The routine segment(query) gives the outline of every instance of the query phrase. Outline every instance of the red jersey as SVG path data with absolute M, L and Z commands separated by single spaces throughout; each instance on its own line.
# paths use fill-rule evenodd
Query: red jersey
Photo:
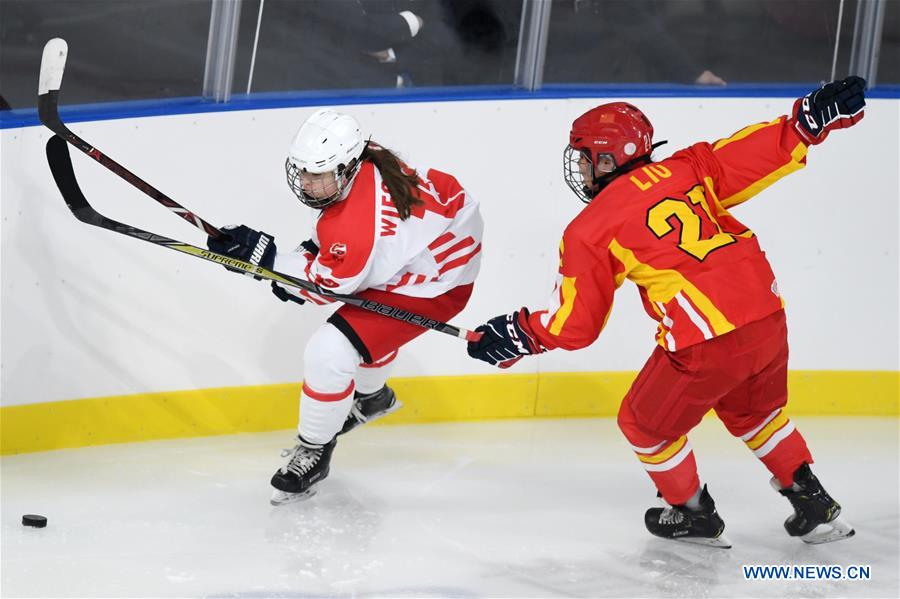
M 754 234 L 727 211 L 784 176 L 805 166 L 807 147 L 784 116 L 773 121 L 749 126 L 713 144 L 702 142 L 673 154 L 670 158 L 629 171 L 612 181 L 566 228 L 560 247 L 560 267 L 556 286 L 548 309 L 532 313 L 529 322 L 540 342 L 548 349 L 560 347 L 571 351 L 589 345 L 598 337 L 609 315 L 615 290 L 628 278 L 637 285 L 646 312 L 658 323 L 657 342 L 670 352 L 707 340 L 768 316 L 783 308 L 773 272 Z

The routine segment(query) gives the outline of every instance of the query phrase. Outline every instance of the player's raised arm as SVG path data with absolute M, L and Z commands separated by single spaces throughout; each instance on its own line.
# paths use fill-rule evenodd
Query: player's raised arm
M 685 151 L 695 154 L 707 172 L 720 205 L 727 209 L 744 202 L 783 177 L 806 166 L 808 146 L 822 143 L 832 130 L 851 126 L 863 119 L 865 102 L 864 95 L 865 80 L 858 77 L 849 77 L 823 86 L 794 102 L 790 115 L 781 116 L 772 121 L 746 126 L 731 136 L 710 144 L 704 143 L 696 144 Z

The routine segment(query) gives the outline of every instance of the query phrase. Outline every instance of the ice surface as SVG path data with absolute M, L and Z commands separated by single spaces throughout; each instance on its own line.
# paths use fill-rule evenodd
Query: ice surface
M 281 463 L 280 448 L 292 446 L 291 431 L 98 447 L 5 457 L 0 462 L 2 513 L 2 596 L 7 597 L 88 596 L 197 597 L 637 597 L 897 597 L 900 549 L 897 420 L 888 418 L 797 418 L 817 461 L 813 470 L 844 507 L 844 515 L 858 530 L 855 538 L 827 545 L 809 546 L 786 536 L 781 523 L 790 512 L 789 503 L 771 490 L 764 467 L 714 419 L 706 420 L 691 436 L 703 481 L 708 482 L 735 548 L 725 551 L 653 539 L 643 528 L 643 511 L 656 501 L 652 486 L 611 419 L 523 420 L 407 426 L 365 426 L 340 439 L 332 464 L 332 473 L 309 502 L 270 507 L 268 478 Z M 742 576 L 742 564 L 826 564 L 871 566 L 871 581 L 747 581 Z M 45 530 L 22 527 L 24 513 L 46 514 L 50 521 Z

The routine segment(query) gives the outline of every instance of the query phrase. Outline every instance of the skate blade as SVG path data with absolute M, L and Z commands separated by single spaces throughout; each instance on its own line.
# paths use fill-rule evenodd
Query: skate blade
M 855 535 L 855 531 L 851 525 L 840 517 L 829 522 L 818 525 L 815 529 L 805 535 L 801 536 L 801 540 L 808 544 L 820 544 L 837 541 L 842 539 L 851 537 Z
M 716 538 L 694 537 L 683 537 L 675 539 L 671 539 L 679 542 L 693 544 L 710 547 L 725 549 L 729 549 L 733 546 L 731 542 L 725 535 L 721 535 Z
M 317 488 L 313 487 L 303 492 L 297 493 L 288 493 L 275 489 L 270 499 L 270 504 L 273 506 L 280 506 L 307 500 L 316 494 Z

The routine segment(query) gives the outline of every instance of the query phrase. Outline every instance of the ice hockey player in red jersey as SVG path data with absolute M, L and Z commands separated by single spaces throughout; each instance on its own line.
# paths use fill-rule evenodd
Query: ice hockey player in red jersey
M 747 127 L 714 143 L 697 143 L 657 163 L 651 160 L 653 128 L 644 113 L 621 101 L 596 107 L 574 120 L 565 154 L 564 180 L 587 206 L 566 228 L 560 246 L 559 276 L 548 308 L 533 312 L 525 308 L 492 319 L 478 329 L 484 336 L 467 347 L 471 356 L 505 368 L 525 356 L 559 348 L 574 350 L 588 346 L 598 337 L 611 311 L 614 292 L 627 278 L 636 284 L 646 312 L 658 323 L 657 346 L 625 396 L 618 414 L 619 426 L 657 488 L 665 507 L 648 509 L 644 524 L 656 536 L 722 547 L 730 547 L 712 497 L 700 480 L 687 434 L 711 408 L 734 436 L 741 438 L 773 475 L 772 485 L 795 509 L 784 525 L 789 534 L 815 544 L 851 536 L 854 530 L 839 517 L 841 506 L 827 494 L 809 467 L 813 460 L 801 434 L 786 414 L 788 344 L 783 304 L 774 275 L 754 233 L 729 212 L 785 175 L 805 167 L 808 147 L 823 142 L 833 129 L 851 126 L 863 118 L 865 81 L 855 76 L 825 85 L 795 102 L 790 115 Z
M 271 236 L 244 226 L 228 229 L 228 238 L 208 240 L 209 249 L 301 278 L 338 294 L 352 294 L 447 322 L 466 306 L 480 265 L 483 224 L 477 203 L 452 175 L 430 167 L 411 168 L 389 150 L 365 139 L 355 118 L 326 108 L 311 115 L 296 133 L 285 164 L 288 185 L 302 203 L 318 210 L 312 237 L 292 252 L 278 252 Z M 273 475 L 273 505 L 309 497 L 327 475 L 337 436 L 400 407 L 393 390 L 385 384 L 399 348 L 427 330 L 344 304 L 315 332 L 306 346 L 303 359 L 304 370 L 297 444 L 284 454 L 288 462 Z M 273 293 L 282 301 L 328 303 L 324 296 L 272 284 Z

